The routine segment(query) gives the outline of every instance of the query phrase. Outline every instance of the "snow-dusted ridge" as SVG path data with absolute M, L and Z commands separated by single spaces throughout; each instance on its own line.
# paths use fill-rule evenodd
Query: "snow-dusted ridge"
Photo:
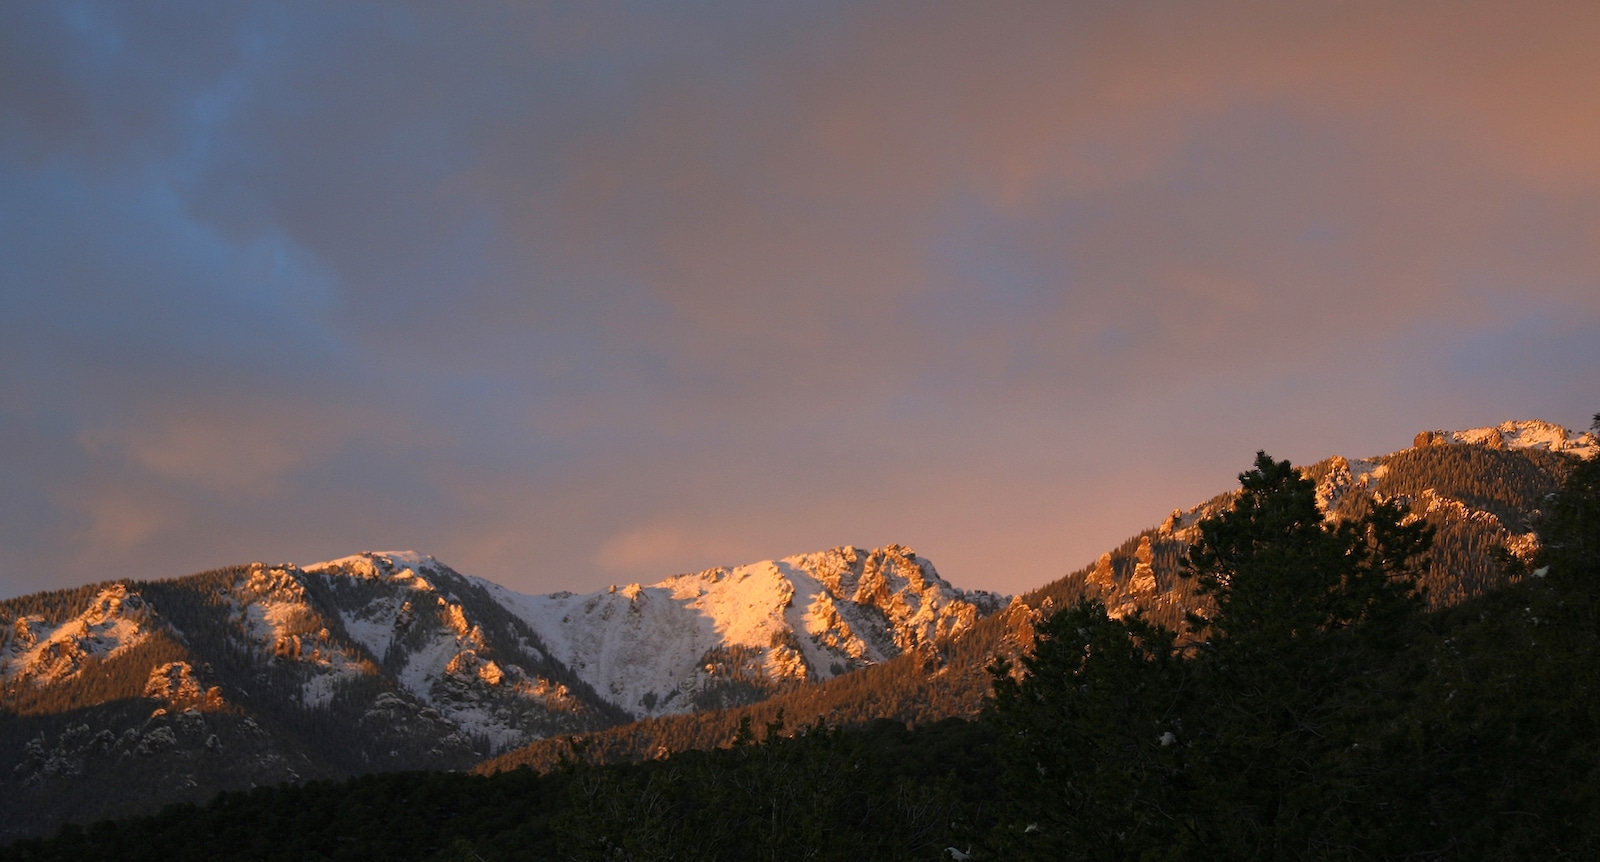
M 301 689 L 301 703 L 309 708 L 326 705 L 341 686 L 358 677 L 374 674 L 377 670 L 369 661 L 337 640 L 319 618 L 303 582 L 304 574 L 289 564 L 275 567 L 252 563 L 244 577 L 234 584 L 232 599 L 238 625 L 256 649 L 269 653 L 279 660 L 294 662 L 304 671 Z
M 110 659 L 143 642 L 150 636 L 149 611 L 141 596 L 128 590 L 126 584 L 114 583 L 101 590 L 81 613 L 57 626 L 49 626 L 40 615 L 18 618 L 0 643 L 0 678 L 27 677 L 40 686 L 72 677 L 83 671 L 87 659 Z
M 1500 450 L 1531 450 L 1581 458 L 1600 457 L 1600 437 L 1593 431 L 1578 432 L 1541 420 L 1515 420 L 1492 426 L 1455 431 L 1426 430 L 1415 435 L 1412 447 L 1368 458 L 1332 457 L 1300 468 L 1314 481 L 1317 504 L 1326 515 L 1337 519 L 1362 510 L 1364 499 L 1389 500 L 1405 506 L 1408 518 L 1425 520 L 1449 537 L 1471 534 L 1479 547 L 1502 548 L 1518 560 L 1531 560 L 1538 551 L 1537 504 L 1520 511 L 1489 505 L 1448 487 L 1418 487 L 1419 459 L 1409 456 L 1432 447 L 1469 446 Z M 1172 609 L 1191 610 L 1201 603 L 1193 594 L 1193 585 L 1177 578 L 1173 562 L 1165 574 L 1155 572 L 1153 543 L 1164 544 L 1173 555 L 1200 537 L 1198 523 L 1230 507 L 1238 492 L 1232 491 L 1186 509 L 1175 509 L 1163 523 L 1143 534 L 1133 554 L 1105 552 L 1085 573 L 1084 582 L 1090 596 L 1104 601 L 1113 617 L 1138 611 L 1154 615 Z M 1501 570 L 1499 563 L 1474 564 L 1471 572 L 1432 565 L 1422 579 L 1434 602 L 1457 601 L 1482 591 Z M 1448 550 L 1455 564 L 1477 555 L 1457 545 Z M 1181 622 L 1181 614 L 1168 613 L 1169 618 Z
M 366 552 L 305 567 L 301 576 L 320 578 L 331 588 L 334 605 L 345 633 L 364 648 L 402 688 L 435 715 L 499 750 L 567 728 L 571 716 L 594 712 L 572 690 L 551 675 L 545 656 L 524 632 L 486 631 L 496 610 L 475 601 L 485 582 L 464 577 L 431 556 L 411 551 Z
M 340 616 L 347 633 L 381 662 L 386 656 L 398 630 L 404 628 L 404 618 L 414 612 L 409 603 L 410 593 L 431 593 L 435 589 L 427 577 L 442 567 L 433 557 L 412 551 L 367 552 L 306 566 L 304 572 L 331 578 L 343 577 L 380 582 L 396 587 L 398 591 L 360 607 L 340 610 Z
M 366 679 L 388 678 L 391 692 L 372 701 L 371 714 L 387 713 L 403 702 L 495 750 L 616 720 L 752 702 L 798 682 L 826 679 L 958 636 L 984 615 L 1002 607 L 1006 597 L 954 588 L 909 548 L 894 545 L 870 551 L 849 547 L 670 577 L 649 586 L 633 584 L 588 594 L 525 595 L 481 579 L 461 575 L 431 556 L 411 551 L 365 552 L 307 566 L 250 564 L 231 576 L 219 595 L 234 643 L 296 679 L 301 708 L 323 709 L 343 692 L 363 690 Z M 35 642 L 61 638 L 24 619 L 4 656 L 42 650 Z M 195 669 L 168 668 L 152 675 L 152 690 L 185 691 L 207 683 L 182 677 Z M 129 640 L 108 630 L 100 636 L 107 645 Z M 95 607 L 121 607 L 109 598 Z
M 1537 420 L 1512 420 L 1494 426 L 1455 431 L 1432 430 L 1419 433 L 1413 444 L 1418 447 L 1433 445 L 1460 444 L 1477 444 L 1499 449 L 1537 449 L 1568 454 L 1583 458 L 1593 457 L 1600 449 L 1600 438 L 1592 431 L 1576 432 L 1556 424 Z
M 1416 434 L 1412 448 L 1452 445 L 1478 445 L 1493 449 L 1525 449 L 1557 452 L 1580 458 L 1594 457 L 1600 450 L 1600 438 L 1592 431 L 1576 432 L 1556 424 L 1537 420 L 1512 420 L 1498 425 L 1457 431 L 1426 430 Z M 1357 459 L 1336 456 L 1328 460 L 1329 470 L 1319 481 L 1317 491 L 1319 506 L 1326 512 L 1348 491 L 1354 488 L 1371 489 L 1386 475 L 1388 468 L 1380 462 L 1387 456 Z M 1441 499 L 1435 495 L 1420 501 L 1428 511 L 1436 511 L 1442 504 Z M 1459 508 L 1459 502 L 1449 501 Z

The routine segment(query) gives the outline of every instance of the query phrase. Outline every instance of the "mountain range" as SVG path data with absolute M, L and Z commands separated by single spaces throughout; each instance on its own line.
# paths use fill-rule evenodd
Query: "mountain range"
M 0 601 L 0 780 L 9 803 L 0 818 L 0 840 L 45 833 L 59 824 L 150 811 L 172 801 L 202 801 L 220 790 L 394 770 L 497 770 L 519 765 L 547 766 L 578 751 L 594 759 L 625 760 L 727 744 L 742 721 L 921 722 L 974 714 L 987 693 L 989 662 L 1027 648 L 1035 622 L 1082 595 L 1102 600 L 1115 616 L 1137 613 L 1171 626 L 1206 604 L 1178 569 L 1199 521 L 1230 504 L 1226 492 L 1137 533 L 1076 572 L 1015 598 L 953 587 L 914 551 L 894 544 L 873 551 L 847 547 L 579 594 L 523 595 L 414 552 L 368 552 L 305 566 L 253 563 L 162 581 L 116 580 Z M 1408 449 L 1364 460 L 1335 457 L 1304 468 L 1326 513 L 1357 518 L 1376 500 L 1397 499 L 1435 527 L 1437 539 L 1425 586 L 1432 605 L 1458 603 L 1499 583 L 1505 557 L 1532 558 L 1540 509 L 1575 461 L 1600 451 L 1600 439 L 1547 423 L 1526 421 L 1464 431 L 1421 431 Z

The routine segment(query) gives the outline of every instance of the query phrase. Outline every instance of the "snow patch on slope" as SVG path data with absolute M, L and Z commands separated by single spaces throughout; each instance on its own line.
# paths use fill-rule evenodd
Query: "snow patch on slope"
M 126 651 L 149 638 L 149 609 L 140 595 L 129 591 L 126 584 L 116 583 L 100 591 L 83 612 L 58 626 L 48 626 L 42 616 L 34 615 L 17 619 L 0 652 L 0 671 L 5 678 L 28 677 L 41 686 L 77 675 L 89 659 L 106 660 Z
M 311 708 L 327 706 L 343 684 L 376 671 L 365 659 L 350 652 L 331 635 L 312 606 L 301 579 L 306 574 L 292 565 L 269 567 L 259 563 L 250 565 L 245 576 L 234 584 L 235 617 L 254 650 L 271 653 L 276 660 L 294 662 L 306 672 L 301 687 L 301 704 Z
M 378 582 L 394 588 L 391 592 L 373 599 L 355 608 L 339 607 L 338 612 L 347 634 L 381 661 L 386 657 L 398 634 L 409 626 L 420 608 L 426 609 L 445 600 L 429 595 L 437 591 L 430 578 L 437 579 L 442 566 L 433 556 L 408 551 L 366 552 L 306 566 L 304 571 L 322 576 L 336 587 L 341 579 Z
M 393 641 L 403 613 L 409 612 L 410 603 L 387 597 L 373 601 L 359 609 L 350 611 L 340 608 L 339 613 L 347 634 L 380 661 L 384 660 Z
M 648 588 L 635 584 L 587 596 L 563 592 L 540 596 L 523 595 L 486 583 L 495 599 L 530 625 L 539 635 L 551 655 L 561 661 L 603 697 L 630 711 L 680 711 L 673 708 L 692 686 L 698 659 L 720 642 L 715 618 L 701 612 L 708 591 L 726 597 L 716 586 L 718 578 L 714 575 L 703 580 L 673 579 Z M 733 624 L 741 632 L 756 628 L 755 614 L 745 614 Z

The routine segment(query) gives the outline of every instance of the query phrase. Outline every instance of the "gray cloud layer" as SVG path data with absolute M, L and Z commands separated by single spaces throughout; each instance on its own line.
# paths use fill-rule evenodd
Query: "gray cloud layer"
M 1258 447 L 1293 459 L 1389 451 L 1423 427 L 1480 425 L 1530 415 L 1581 426 L 1600 399 L 1600 34 L 1600 14 L 1589 4 L 1084 4 L 476 7 L 423 4 L 7 4 L 0 12 L 0 595 L 123 575 L 165 576 L 254 559 L 311 561 L 366 548 L 413 547 L 522 590 L 576 589 L 848 543 L 912 543 L 960 584 L 1017 591 L 1063 573 L 1166 512 L 1225 488 Z

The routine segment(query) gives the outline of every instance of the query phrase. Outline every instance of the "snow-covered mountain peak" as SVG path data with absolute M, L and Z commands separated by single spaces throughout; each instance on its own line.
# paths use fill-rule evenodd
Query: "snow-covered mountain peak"
M 648 586 L 634 584 L 585 595 L 565 592 L 531 597 L 490 585 L 494 596 L 535 629 L 553 654 L 610 702 L 638 715 L 680 712 L 744 700 L 780 686 L 809 679 L 825 679 L 964 632 L 981 616 L 999 608 L 1005 599 L 980 592 L 968 593 L 950 586 L 931 565 L 908 548 L 893 545 L 870 551 L 849 547 L 673 576 Z
M 1560 425 L 1539 420 L 1513 420 L 1495 426 L 1453 431 L 1434 430 L 1420 432 L 1413 443 L 1417 447 L 1452 444 L 1476 444 L 1498 449 L 1539 449 L 1570 454 L 1582 458 L 1593 457 L 1600 449 L 1600 438 L 1592 431 L 1575 432 Z
M 431 556 L 413 551 L 365 552 L 303 567 L 251 564 L 231 586 L 236 621 L 257 651 L 271 654 L 280 667 L 294 667 L 301 681 L 303 706 L 320 709 L 364 677 L 387 674 L 429 721 L 443 721 L 496 751 L 552 731 L 584 726 L 594 712 L 554 676 L 536 645 L 536 633 L 506 623 L 511 616 L 484 593 L 484 583 L 461 575 Z
M 400 583 L 409 583 L 417 589 L 432 589 L 429 578 L 446 568 L 433 556 L 409 550 L 403 551 L 367 551 L 329 561 L 308 565 L 303 570 L 307 572 L 343 575 L 358 578 L 385 580 Z

